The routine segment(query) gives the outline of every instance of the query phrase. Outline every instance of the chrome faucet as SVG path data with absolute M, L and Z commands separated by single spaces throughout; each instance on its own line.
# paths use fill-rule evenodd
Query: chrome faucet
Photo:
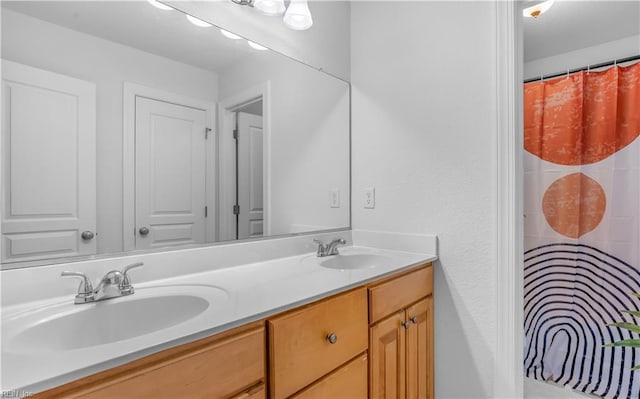
M 318 244 L 317 257 L 322 257 L 334 255 L 339 255 L 338 249 L 338 245 L 345 245 L 347 241 L 341 238 L 337 238 L 333 240 L 328 244 L 324 244 L 321 240 L 315 239 L 313 241 Z
M 81 280 L 74 303 L 79 304 L 93 302 L 121 296 L 129 295 L 134 293 L 134 289 L 130 282 L 128 273 L 131 269 L 143 266 L 144 262 L 138 262 L 125 266 L 122 271 L 114 270 L 108 272 L 101 280 L 97 287 L 94 289 L 86 274 L 80 272 L 64 271 L 61 274 L 62 277 L 76 277 L 81 278 Z

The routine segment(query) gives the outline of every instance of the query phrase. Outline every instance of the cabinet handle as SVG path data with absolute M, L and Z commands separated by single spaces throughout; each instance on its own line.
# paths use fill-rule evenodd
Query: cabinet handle
M 402 326 L 406 329 L 408 329 L 410 327 L 410 323 L 408 321 L 404 321 L 403 323 L 402 321 Z
M 327 333 L 326 339 L 330 344 L 334 344 L 337 342 L 338 338 L 336 334 L 332 333 L 328 334 Z
M 418 320 L 416 316 L 414 316 L 410 318 L 410 321 L 414 324 L 418 324 Z

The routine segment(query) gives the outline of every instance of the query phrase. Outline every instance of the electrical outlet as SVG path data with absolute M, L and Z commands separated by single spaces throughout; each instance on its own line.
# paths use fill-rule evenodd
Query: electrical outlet
M 340 206 L 340 193 L 339 189 L 332 189 L 330 192 L 330 207 L 333 208 L 339 208 Z
M 364 201 L 364 208 L 369 209 L 374 209 L 375 207 L 375 188 L 371 187 L 367 188 L 365 188 L 364 192 L 365 196 Z

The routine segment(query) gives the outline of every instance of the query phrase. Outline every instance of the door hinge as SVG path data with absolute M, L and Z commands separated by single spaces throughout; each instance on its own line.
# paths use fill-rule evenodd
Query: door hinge
M 208 139 L 210 131 L 211 133 L 212 131 L 212 129 L 210 128 L 205 128 L 205 139 Z
M 233 138 L 236 140 L 238 140 L 239 135 L 238 130 L 239 129 L 234 129 L 233 132 Z
M 208 206 L 205 206 L 204 211 L 204 217 L 208 217 Z
M 233 208 L 233 214 L 235 215 L 239 215 L 240 211 L 240 209 L 239 205 L 234 205 Z

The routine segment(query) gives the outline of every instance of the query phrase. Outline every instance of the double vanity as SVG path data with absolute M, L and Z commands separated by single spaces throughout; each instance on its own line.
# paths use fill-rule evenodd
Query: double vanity
M 151 261 L 126 273 L 136 293 L 98 301 L 76 304 L 72 295 L 14 304 L 3 308 L 2 325 L 3 390 L 10 388 L 23 393 L 38 393 L 36 397 L 149 397 L 284 398 L 368 397 L 404 396 L 409 397 L 433 397 L 433 264 L 436 255 L 355 245 L 348 231 L 348 246 L 340 246 L 338 254 L 323 256 L 310 252 L 225 268 L 180 275 L 137 283 L 153 265 Z M 310 241 L 309 236 L 288 238 L 283 241 Z M 263 243 L 244 243 L 237 246 L 249 248 Z M 47 266 L 56 270 L 72 264 Z M 63 279 L 50 284 L 63 284 Z

